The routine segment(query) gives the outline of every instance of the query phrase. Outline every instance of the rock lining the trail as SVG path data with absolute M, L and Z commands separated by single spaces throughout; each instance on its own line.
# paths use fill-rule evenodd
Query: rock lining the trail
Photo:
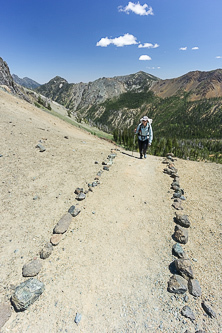
M 54 234 L 61 234 L 65 233 L 68 229 L 68 228 L 72 221 L 72 216 L 69 212 L 65 214 L 64 214 L 54 228 L 53 231 Z
M 27 280 L 16 287 L 14 294 L 12 296 L 11 301 L 16 311 L 22 311 L 26 310 L 29 306 L 35 302 L 43 292 L 45 288 L 44 284 L 38 280 L 34 278 L 30 278 L 32 279 Z
M 31 279 L 27 280 L 16 287 L 14 293 L 11 298 L 11 302 L 16 312 L 17 311 L 25 311 L 30 305 L 34 303 L 43 292 L 45 288 L 44 284 L 38 280 L 32 277 L 37 275 L 40 271 L 42 267 L 42 263 L 39 259 L 35 259 L 29 263 L 24 265 L 22 269 L 22 275 L 25 277 L 31 277 Z M 82 211 L 73 204 L 69 209 L 67 213 L 64 214 L 54 228 L 53 233 L 50 239 L 50 243 L 46 243 L 42 250 L 39 252 L 40 259 L 46 259 L 50 256 L 53 250 L 53 246 L 57 246 L 60 242 L 67 231 L 72 221 L 73 217 L 75 217 Z M 81 201 L 85 199 L 87 191 L 84 192 L 84 189 L 79 187 L 75 189 L 74 193 L 77 194 L 77 200 Z M 100 183 L 98 179 L 102 175 L 102 171 L 100 170 L 92 183 L 92 187 L 97 187 Z M 107 166 L 108 170 L 113 163 L 113 159 L 118 155 L 113 153 L 106 158 L 109 160 L 109 167 Z M 82 316 L 81 314 L 77 313 L 74 321 L 77 325 L 80 323 Z M 45 151 L 40 142 L 36 147 L 40 149 L 40 151 Z
M 172 275 L 168 283 L 167 290 L 172 293 L 177 294 L 184 294 L 188 291 L 195 299 L 199 298 L 202 294 L 201 287 L 198 280 L 194 276 L 192 267 L 190 259 L 187 256 L 184 250 L 180 244 L 186 245 L 188 242 L 188 230 L 191 225 L 188 215 L 175 212 L 174 222 L 176 223 L 173 238 L 177 243 L 174 244 L 172 248 L 172 254 L 178 258 L 173 263 L 174 268 L 177 274 Z M 169 153 L 162 163 L 168 166 L 164 168 L 163 173 L 167 174 L 174 179 L 171 185 L 171 189 L 174 190 L 173 197 L 174 201 L 172 207 L 177 210 L 183 210 L 182 201 L 186 200 L 184 194 L 184 190 L 180 186 L 178 171 L 172 162 L 174 161 L 173 154 Z M 195 316 L 191 308 L 187 305 L 181 309 L 181 315 L 186 317 L 190 319 L 194 323 L 195 321 Z M 211 318 L 215 318 L 216 314 L 208 304 L 204 301 L 202 301 L 201 305 L 203 309 Z M 204 333 L 204 331 L 200 330 L 196 330 L 196 333 Z M 190 333 L 190 331 L 186 329 L 185 333 Z

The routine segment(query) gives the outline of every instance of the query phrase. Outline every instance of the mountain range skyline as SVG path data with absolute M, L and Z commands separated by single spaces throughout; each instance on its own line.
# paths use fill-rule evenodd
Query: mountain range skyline
M 220 18 L 222 7 L 221 1 L 197 0 L 163 2 L 159 0 L 137 1 L 114 0 L 110 3 L 99 0 L 92 2 L 87 0 L 83 3 L 70 0 L 62 3 L 58 0 L 40 1 L 12 0 L 8 2 L 2 2 L 1 7 L 3 15 L 0 23 L 1 35 L 1 55 L 7 62 L 12 72 L 21 77 L 29 77 L 42 84 L 58 75 L 73 83 L 93 81 L 101 77 L 111 77 L 144 71 L 163 79 L 174 78 L 194 70 L 207 71 L 222 67 L 222 54 Z

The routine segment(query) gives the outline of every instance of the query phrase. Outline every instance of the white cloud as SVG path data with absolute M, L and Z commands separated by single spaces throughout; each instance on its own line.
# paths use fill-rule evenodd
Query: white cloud
M 199 47 L 193 47 L 192 50 L 199 50 Z
M 124 12 L 128 14 L 129 14 L 131 10 L 134 13 L 138 15 L 154 15 L 152 7 L 150 7 L 146 4 L 142 5 L 141 6 L 139 2 L 137 3 L 135 3 L 129 2 L 127 6 L 126 7 L 120 6 L 118 8 L 120 12 Z
M 145 43 L 143 44 L 139 44 L 138 48 L 156 48 L 160 46 L 156 43 L 154 45 L 151 43 Z
M 222 59 L 222 56 L 216 56 L 217 59 Z
M 101 38 L 102 39 L 98 42 L 97 42 L 96 46 L 106 47 L 111 44 L 113 44 L 117 46 L 118 47 L 120 47 L 128 45 L 133 45 L 138 44 L 135 37 L 132 35 L 128 33 L 124 35 L 114 38 L 107 38 L 109 37 Z
M 146 61 L 151 60 L 151 57 L 147 55 L 141 55 L 139 58 L 139 60 Z
M 182 47 L 178 50 L 186 51 L 187 49 L 187 47 Z

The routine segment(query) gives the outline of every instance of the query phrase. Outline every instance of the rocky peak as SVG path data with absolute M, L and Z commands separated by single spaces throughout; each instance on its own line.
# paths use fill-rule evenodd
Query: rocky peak
M 4 86 L 12 92 L 15 93 L 16 91 L 16 87 L 13 80 L 12 76 L 11 76 L 9 68 L 6 62 L 0 57 L 0 85 Z

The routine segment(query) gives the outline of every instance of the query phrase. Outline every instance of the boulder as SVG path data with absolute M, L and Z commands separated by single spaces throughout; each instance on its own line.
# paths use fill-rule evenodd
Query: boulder
M 178 225 L 175 226 L 175 231 L 173 236 L 176 241 L 182 244 L 186 244 L 188 241 L 188 233 L 187 229 L 185 229 Z
M 65 213 L 54 228 L 53 231 L 54 234 L 62 234 L 66 232 L 72 220 L 72 215 L 70 213 L 66 213 L 66 215 Z
M 31 278 L 22 283 L 18 286 L 16 288 L 14 293 L 11 298 L 11 301 L 16 311 L 22 311 L 26 310 L 29 306 L 35 302 L 43 292 L 45 288 L 43 283 L 36 279 L 32 278 Z
M 188 286 L 187 280 L 182 277 L 182 276 L 174 274 L 170 279 L 168 282 L 168 286 L 167 290 L 172 293 L 180 294 L 184 294 L 187 290 L 187 284 Z

